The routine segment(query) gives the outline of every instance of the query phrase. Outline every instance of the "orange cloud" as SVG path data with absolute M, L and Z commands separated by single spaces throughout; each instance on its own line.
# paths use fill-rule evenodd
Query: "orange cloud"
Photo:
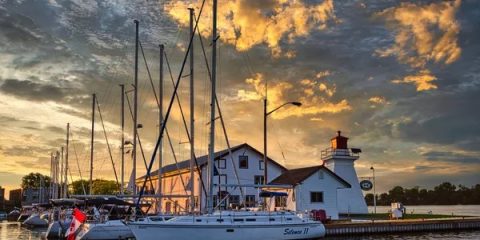
M 256 45 L 265 44 L 271 49 L 272 55 L 276 57 L 283 56 L 291 58 L 296 54 L 292 51 L 283 52 L 280 46 L 280 40 L 285 36 L 290 43 L 294 42 L 295 38 L 308 35 L 310 31 L 317 29 L 322 30 L 326 28 L 331 21 L 337 21 L 334 11 L 334 7 L 333 0 L 326 0 L 319 4 L 311 6 L 305 4 L 301 1 L 297 0 L 293 1 L 277 0 L 260 1 L 254 0 L 224 0 L 218 6 L 218 29 L 221 40 L 235 46 L 237 50 L 244 51 L 249 49 Z M 200 6 L 199 1 L 183 1 L 173 1 L 165 4 L 165 10 L 173 19 L 183 26 L 188 26 L 189 22 L 189 16 L 187 13 L 187 8 L 193 6 Z M 211 32 L 211 4 L 207 2 L 199 25 L 202 35 L 206 37 L 210 36 Z
M 437 86 L 431 82 L 436 80 L 437 78 L 433 75 L 431 74 L 429 70 L 423 70 L 416 74 L 417 75 L 412 75 L 406 76 L 401 80 L 394 80 L 391 82 L 398 83 L 412 83 L 416 85 L 417 92 L 418 91 L 425 91 L 438 88 L 437 87 Z
M 368 99 L 370 100 L 367 100 L 371 103 L 378 104 L 384 104 L 386 103 L 386 99 L 384 97 L 380 96 L 374 96 Z
M 278 106 L 288 101 L 292 101 L 291 96 L 294 95 L 299 95 L 298 100 L 303 103 L 301 107 L 292 107 L 287 111 L 278 111 L 273 114 L 273 118 L 281 119 L 291 116 L 318 115 L 324 113 L 337 113 L 350 110 L 352 109 L 348 101 L 344 99 L 336 103 L 329 101 L 326 97 L 331 97 L 335 93 L 335 89 L 328 88 L 324 83 L 320 83 L 320 85 L 315 81 L 308 79 L 304 79 L 300 81 L 300 86 L 294 86 L 290 83 L 285 81 L 278 81 L 274 83 L 268 83 L 268 103 L 270 108 Z M 263 99 L 265 92 L 265 80 L 263 74 L 257 73 L 254 77 L 246 79 L 246 83 L 254 89 L 252 90 L 247 90 L 243 89 L 237 91 L 237 96 L 236 100 L 245 101 L 256 101 Z M 321 92 L 325 92 L 327 96 L 322 96 Z
M 456 20 L 455 15 L 461 4 L 460 0 L 448 1 L 435 2 L 428 5 L 417 5 L 414 3 L 403 3 L 398 7 L 389 8 L 376 15 L 385 18 L 390 27 L 396 31 L 395 44 L 389 48 L 376 51 L 377 55 L 381 57 L 395 56 L 399 62 L 407 64 L 416 69 L 422 70 L 418 75 L 405 77 L 401 82 L 409 82 L 417 84 L 417 91 L 429 90 L 438 88 L 431 81 L 437 79 L 426 68 L 427 63 L 431 62 L 438 64 L 450 64 L 458 59 L 461 54 L 461 49 L 457 42 L 460 26 Z

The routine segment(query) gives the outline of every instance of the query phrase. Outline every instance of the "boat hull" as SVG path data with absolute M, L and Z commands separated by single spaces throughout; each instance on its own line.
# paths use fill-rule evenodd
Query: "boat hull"
M 77 235 L 77 240 L 93 240 L 124 239 L 133 238 L 134 236 L 132 232 L 128 226 L 124 224 L 121 220 L 113 220 L 103 223 L 95 223 L 85 224 L 81 230 Z
M 189 225 L 171 224 L 150 224 L 130 223 L 129 226 L 137 240 L 151 240 L 166 239 L 185 240 L 198 239 L 221 240 L 229 239 L 230 240 L 269 240 L 306 239 L 319 238 L 325 236 L 325 227 L 321 223 L 281 225 L 258 225 L 254 226 L 250 225 L 233 225 L 229 224 L 221 225 L 205 225 L 193 224 Z
M 25 220 L 22 224 L 27 226 L 34 227 L 47 227 L 48 225 L 48 220 L 47 222 L 44 218 L 43 220 L 39 214 L 33 214 Z
M 46 239 L 59 238 L 64 238 L 66 232 L 70 225 L 71 221 L 72 220 L 65 220 L 61 221 L 55 221 L 50 224 L 45 235 L 48 238 Z

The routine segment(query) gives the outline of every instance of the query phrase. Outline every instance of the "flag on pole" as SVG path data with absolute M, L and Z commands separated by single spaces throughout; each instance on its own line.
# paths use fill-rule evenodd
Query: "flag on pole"
M 77 208 L 75 208 L 72 215 L 73 217 L 72 221 L 68 229 L 67 228 L 66 236 L 65 234 L 67 240 L 75 240 L 76 234 L 76 232 L 82 223 L 83 224 L 86 220 L 87 216 L 81 211 Z

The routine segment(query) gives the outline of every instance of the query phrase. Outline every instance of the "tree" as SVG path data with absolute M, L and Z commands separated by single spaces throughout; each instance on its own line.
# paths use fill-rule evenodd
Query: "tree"
M 30 188 L 37 189 L 41 187 L 49 187 L 51 180 L 51 178 L 49 176 L 43 175 L 39 173 L 28 173 L 30 174 L 26 175 L 22 178 L 22 182 L 21 187 L 24 189 Z
M 115 181 L 109 180 L 99 179 L 95 179 L 94 181 L 93 179 L 92 193 L 90 194 L 103 195 L 111 195 L 118 194 L 119 192 L 119 186 Z M 89 181 L 85 180 L 76 180 L 78 181 L 74 181 L 70 184 L 70 188 L 71 194 L 76 195 L 81 195 L 85 194 L 86 193 L 89 194 Z M 84 192 L 84 187 L 85 189 L 85 193 Z

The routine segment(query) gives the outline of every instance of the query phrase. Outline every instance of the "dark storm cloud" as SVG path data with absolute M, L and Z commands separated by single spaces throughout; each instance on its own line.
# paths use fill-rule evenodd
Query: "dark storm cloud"
M 428 151 L 430 152 L 423 153 L 422 156 L 427 160 L 433 162 L 439 161 L 444 162 L 456 163 L 467 164 L 479 164 L 480 162 L 480 157 L 479 155 L 473 156 L 460 153 L 451 152 L 439 151 Z
M 3 93 L 29 100 L 38 101 L 61 101 L 65 96 L 64 90 L 56 86 L 50 84 L 46 84 L 38 83 L 28 80 L 5 79 L 0 87 L 0 89 Z

